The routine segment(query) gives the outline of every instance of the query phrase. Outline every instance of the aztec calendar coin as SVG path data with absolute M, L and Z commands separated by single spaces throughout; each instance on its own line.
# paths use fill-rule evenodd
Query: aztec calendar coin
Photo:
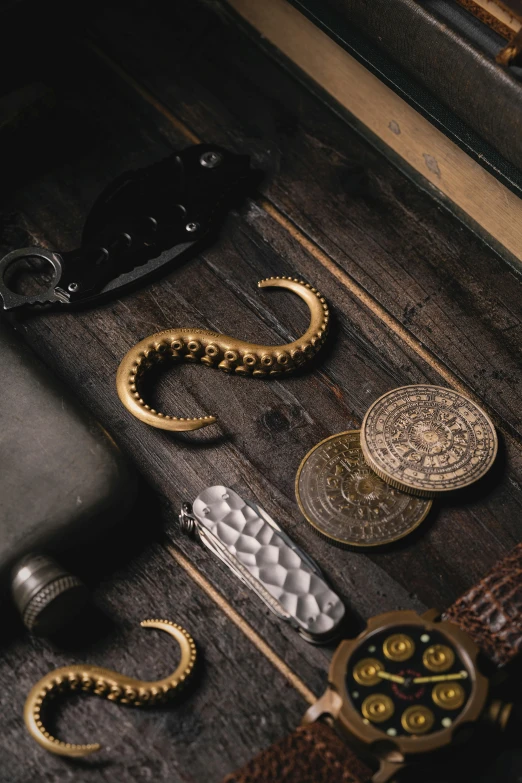
M 296 478 L 296 497 L 302 513 L 309 523 L 323 536 L 342 546 L 369 547 L 388 544 L 407 535 L 425 519 L 431 506 L 431 501 L 414 497 L 388 485 L 369 468 L 362 454 L 359 431 L 348 431 L 327 438 L 316 445 L 305 457 L 301 463 Z
M 365 416 L 361 430 L 361 446 L 365 459 L 373 470 L 389 484 L 411 494 L 428 497 L 462 488 L 482 478 L 494 461 L 498 446 L 497 436 L 492 422 L 483 410 L 468 398 L 450 389 L 428 385 L 413 385 L 399 388 L 385 394 L 372 405 Z

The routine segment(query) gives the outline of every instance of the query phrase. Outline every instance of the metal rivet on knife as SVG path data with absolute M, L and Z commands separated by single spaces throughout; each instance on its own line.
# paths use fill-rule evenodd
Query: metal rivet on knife
M 207 168 L 214 168 L 220 164 L 223 158 L 221 154 L 215 151 L 209 151 L 200 156 L 200 161 L 201 165 Z

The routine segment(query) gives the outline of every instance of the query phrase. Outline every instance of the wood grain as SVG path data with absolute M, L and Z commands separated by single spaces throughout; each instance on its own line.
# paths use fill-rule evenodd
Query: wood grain
M 520 199 L 402 99 L 305 16 L 285 0 L 266 0 L 261 4 L 253 0 L 228 0 L 231 6 L 282 52 L 337 101 L 382 142 L 418 173 L 428 185 L 444 197 L 518 261 L 522 261 L 521 246 L 521 206 Z
M 350 276 L 355 284 L 387 314 L 401 324 L 449 370 L 477 394 L 519 436 L 522 426 L 518 401 L 521 389 L 522 282 L 518 275 L 453 218 L 449 216 L 354 133 L 347 133 L 346 123 L 335 117 L 278 65 L 270 60 L 230 23 L 220 24 L 201 7 L 198 13 L 182 13 L 184 23 L 168 27 L 145 15 L 105 14 L 95 30 L 98 42 L 110 44 L 113 57 L 139 76 L 139 84 L 181 119 L 191 134 L 210 125 L 214 141 L 253 152 L 258 166 L 267 173 L 262 189 L 269 201 Z M 145 56 L 138 42 L 142 30 L 159 45 Z M 115 29 L 125 29 L 125 36 L 115 37 Z
M 94 593 L 98 613 L 90 618 L 90 628 L 78 628 L 78 640 L 67 638 L 69 649 L 53 649 L 49 643 L 22 636 L 4 649 L 1 662 L 3 715 L 0 742 L 2 761 L 0 780 L 6 783 L 50 781 L 180 781 L 196 783 L 211 774 L 216 781 L 252 751 L 272 741 L 273 733 L 292 730 L 296 714 L 305 710 L 306 702 L 253 646 L 245 645 L 244 636 L 213 603 L 156 543 L 152 545 L 128 565 L 113 572 L 110 580 Z M 195 634 L 200 658 L 193 683 L 182 697 L 161 708 L 131 709 L 92 696 L 73 696 L 56 703 L 52 716 L 57 737 L 72 741 L 99 740 L 104 748 L 97 754 L 83 761 L 70 761 L 47 753 L 37 746 L 25 730 L 22 717 L 24 701 L 30 686 L 50 670 L 67 663 L 88 661 L 146 679 L 155 679 L 174 669 L 178 658 L 177 645 L 159 632 L 142 630 L 138 621 L 158 616 L 174 619 Z M 259 697 L 255 732 L 245 732 L 252 706 L 237 695 L 251 692 L 251 682 L 261 677 L 265 683 Z M 284 694 L 283 702 L 276 711 L 271 707 Z M 95 638 L 101 624 L 105 634 Z
M 57 95 L 60 124 L 33 139 L 42 157 L 39 168 L 24 165 L 25 149 L 11 151 L 20 177 L 1 207 L 1 251 L 34 241 L 59 248 L 74 247 L 92 199 L 119 172 L 155 161 L 187 143 L 187 134 L 253 152 L 258 165 L 269 172 L 261 194 L 229 217 L 215 246 L 136 292 L 87 310 L 19 313 L 15 324 L 44 359 L 78 394 L 138 466 L 149 486 L 133 520 L 90 552 L 71 552 L 71 563 L 93 586 L 101 615 L 77 633 L 75 644 L 65 638 L 55 643 L 30 639 L 14 624 L 4 640 L 0 677 L 3 690 L 2 783 L 30 780 L 215 781 L 297 724 L 306 706 L 305 693 L 322 693 L 331 649 L 311 647 L 280 623 L 205 550 L 180 534 L 176 519 L 182 500 L 192 500 L 206 484 L 221 482 L 258 501 L 320 564 L 351 610 L 347 631 L 357 631 L 363 618 L 392 608 L 446 607 L 520 538 L 522 467 L 518 438 L 517 353 L 520 348 L 517 297 L 511 270 L 401 175 L 360 138 L 238 32 L 201 4 L 179 2 L 174 20 L 136 6 L 103 9 L 90 25 L 103 57 L 77 42 L 44 60 L 44 74 Z M 303 454 L 323 436 L 358 426 L 370 403 L 389 388 L 415 382 L 442 383 L 437 361 L 494 411 L 502 438 L 501 456 L 487 483 L 439 507 L 415 535 L 386 550 L 369 554 L 339 550 L 318 538 L 300 516 L 293 493 L 294 476 Z M 228 376 L 203 367 L 180 366 L 163 377 L 156 395 L 163 408 L 193 416 L 210 409 L 219 414 L 219 426 L 182 438 L 151 429 L 131 417 L 118 401 L 114 380 L 118 363 L 131 345 L 148 334 L 170 326 L 199 326 L 265 342 L 291 339 L 306 324 L 305 308 L 289 294 L 255 289 L 262 276 L 298 274 L 319 288 L 331 304 L 335 321 L 330 340 L 311 371 L 274 383 Z M 79 766 L 45 755 L 24 733 L 20 714 L 28 688 L 45 672 L 70 660 L 98 663 L 139 676 L 160 676 L 176 655 L 168 641 L 139 629 L 139 620 L 159 613 L 182 624 L 194 635 L 205 661 L 201 676 L 181 704 L 164 711 L 128 710 L 87 698 L 65 705 L 57 720 L 58 735 L 75 740 L 100 738 L 106 748 L 90 766 Z M 321 263 L 302 237 L 308 238 L 352 284 Z M 296 228 L 297 235 L 263 205 L 266 199 Z M 384 311 L 413 338 L 408 341 L 382 317 Z M 268 657 L 245 628 L 245 623 L 270 650 Z

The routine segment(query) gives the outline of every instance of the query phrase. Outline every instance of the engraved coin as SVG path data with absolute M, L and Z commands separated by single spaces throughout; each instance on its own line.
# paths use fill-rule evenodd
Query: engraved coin
M 388 485 L 369 468 L 362 454 L 359 431 L 350 431 L 334 435 L 318 443 L 304 458 L 299 468 L 296 479 L 296 496 L 302 513 L 309 523 L 322 535 L 342 546 L 370 547 L 387 544 L 403 537 L 417 527 L 425 518 L 431 506 L 431 501 L 410 496 Z
M 364 419 L 361 431 L 361 445 L 364 456 L 371 468 L 390 485 L 414 495 L 431 498 L 439 493 L 460 489 L 478 480 L 489 470 L 496 456 L 498 444 L 494 426 L 484 411 L 467 397 L 450 389 L 427 385 L 413 385 L 396 389 L 384 395 L 371 406 Z

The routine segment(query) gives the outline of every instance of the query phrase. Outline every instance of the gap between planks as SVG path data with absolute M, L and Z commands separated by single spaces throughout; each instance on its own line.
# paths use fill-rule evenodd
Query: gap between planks
M 272 649 L 249 624 L 241 616 L 190 561 L 176 548 L 172 545 L 167 545 L 167 550 L 173 558 L 189 575 L 196 583 L 216 604 L 223 612 L 243 633 L 249 640 L 289 682 L 303 697 L 310 704 L 315 704 L 318 698 Z
M 496 0 L 473 0 L 468 4 L 483 10 L 486 14 L 496 20 L 502 25 L 508 28 L 508 30 L 515 34 L 521 29 L 522 25 L 520 21 L 511 12 L 497 4 Z M 466 8 L 467 2 L 457 1 Z M 481 20 L 478 13 L 473 14 Z M 468 6 L 467 10 L 474 13 Z M 509 34 L 505 36 L 509 39 L 511 37 Z
M 498 426 L 498 417 L 450 370 L 416 339 L 410 334 L 406 328 L 334 261 L 294 223 L 288 218 L 267 198 L 261 198 L 257 204 L 275 220 L 313 257 L 339 281 L 401 340 L 430 366 L 451 386 L 483 406 Z M 172 557 L 207 594 L 223 612 L 243 633 L 249 640 L 304 698 L 311 705 L 318 699 L 306 685 L 287 665 L 184 555 L 174 546 L 170 545 L 166 547 Z M 172 113 L 165 105 L 90 39 L 85 39 L 86 46 L 168 121 L 191 143 L 198 144 L 202 141 L 186 124 Z M 511 428 L 507 422 L 503 422 L 504 426 Z M 515 433 L 515 444 L 519 445 Z
M 255 203 L 274 219 L 298 243 L 363 304 L 403 342 L 443 378 L 446 383 L 484 408 L 499 429 L 507 429 L 520 449 L 519 435 L 509 423 L 503 420 L 451 370 L 403 326 L 397 318 L 390 313 L 350 275 L 335 261 L 330 257 L 290 219 L 279 210 L 267 197 L 262 197 Z M 202 139 L 189 127 L 177 117 L 157 98 L 105 52 L 92 39 L 86 38 L 85 44 L 148 103 L 160 113 L 190 142 L 196 144 L 202 143 Z

